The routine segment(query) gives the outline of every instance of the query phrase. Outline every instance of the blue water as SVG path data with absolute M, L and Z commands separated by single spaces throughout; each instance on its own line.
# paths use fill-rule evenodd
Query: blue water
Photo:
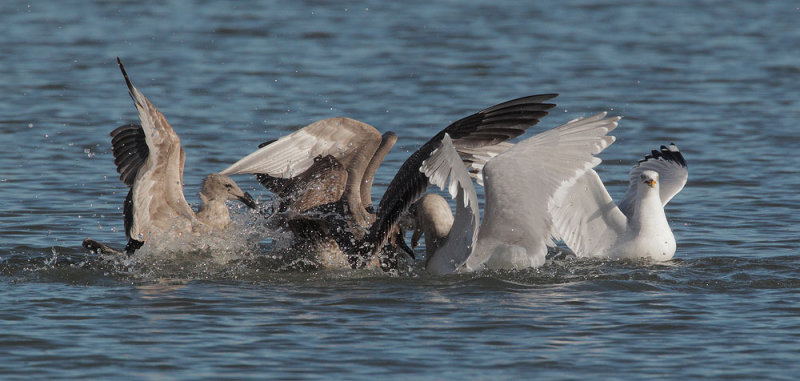
M 797 255 L 800 230 L 798 100 L 800 93 L 800 6 L 797 2 L 661 1 L 632 2 L 579 0 L 548 2 L 425 1 L 338 3 L 318 1 L 165 1 L 160 4 L 74 0 L 58 2 L 4 2 L 0 7 L 0 137 L 0 379 L 246 379 L 250 378 L 611 379 L 793 379 L 800 368 L 800 260 Z M 108 132 L 137 118 L 114 59 L 120 55 L 137 86 L 162 110 L 181 137 L 186 154 L 185 179 L 187 199 L 196 205 L 198 185 L 205 174 L 221 170 L 264 142 L 325 117 L 350 116 L 401 136 L 377 177 L 374 196 L 377 200 L 400 164 L 417 147 L 449 122 L 501 101 L 529 94 L 559 92 L 558 106 L 534 131 L 604 110 L 624 116 L 598 170 L 616 199 L 623 195 L 630 166 L 651 149 L 674 140 L 689 161 L 690 182 L 666 209 L 679 246 L 674 260 L 666 263 L 570 259 L 532 270 L 435 277 L 420 271 L 393 277 L 372 271 L 287 271 L 264 265 L 258 256 L 226 263 L 162 264 L 147 266 L 105 262 L 83 251 L 79 243 L 86 237 L 123 246 L 122 201 L 127 190 L 115 173 Z M 253 178 L 236 178 L 252 194 L 269 197 Z M 268 241 L 261 255 L 270 256 Z

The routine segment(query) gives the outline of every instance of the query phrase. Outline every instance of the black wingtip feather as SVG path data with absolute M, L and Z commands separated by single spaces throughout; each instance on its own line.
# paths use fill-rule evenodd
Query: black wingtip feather
M 674 143 L 670 143 L 669 147 L 661 145 L 659 150 L 652 150 L 650 154 L 646 155 L 643 160 L 639 160 L 639 164 L 645 162 L 649 160 L 662 160 L 674 162 L 683 167 L 689 168 L 682 154 Z M 674 147 L 674 152 L 670 147 Z
M 123 75 L 131 97 L 135 99 L 133 94 L 135 89 L 128 75 L 120 58 L 118 57 L 117 56 L 117 61 L 121 71 Z
M 496 144 L 519 136 L 532 126 L 537 124 L 556 105 L 545 101 L 555 98 L 558 94 L 551 93 L 527 96 L 500 103 L 456 121 L 438 133 L 415 152 L 402 164 L 400 169 L 387 188 L 378 206 L 376 220 L 370 228 L 366 238 L 358 253 L 349 256 L 349 260 L 354 267 L 362 266 L 386 241 L 387 235 L 400 216 L 417 198 L 421 196 L 429 185 L 429 181 L 419 170 L 419 166 L 438 146 L 445 133 L 449 134 L 456 147 L 480 147 Z
M 547 105 L 551 106 L 547 109 L 550 109 L 556 106 L 555 104 L 548 104 L 543 102 L 557 97 L 560 94 L 554 93 L 544 94 L 532 95 L 518 98 L 507 101 L 490 107 L 481 111 L 480 113 L 489 113 L 497 110 L 511 107 L 516 106 L 523 104 L 538 104 Z
M 555 97 L 559 94 L 541 94 L 522 97 L 501 103 L 456 121 L 439 133 L 434 140 L 439 140 L 443 137 L 444 133 L 448 133 L 456 147 L 473 148 L 496 144 L 520 136 L 529 128 L 539 123 L 542 118 L 548 115 L 548 111 L 557 105 L 550 103 L 542 103 Z

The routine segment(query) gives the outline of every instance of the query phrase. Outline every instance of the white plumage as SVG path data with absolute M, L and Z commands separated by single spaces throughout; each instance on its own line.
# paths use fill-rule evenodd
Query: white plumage
M 460 270 L 471 271 L 484 267 L 493 268 L 510 268 L 537 267 L 544 263 L 547 249 L 555 232 L 549 209 L 565 188 L 570 188 L 583 173 L 600 163 L 600 159 L 594 156 L 613 143 L 614 137 L 606 135 L 617 126 L 618 117 L 606 118 L 605 112 L 591 117 L 575 120 L 527 139 L 487 160 L 481 173 L 485 184 L 485 210 L 483 222 L 478 227 L 479 213 L 476 194 L 466 169 L 448 138 L 443 139 L 441 146 L 423 164 L 420 170 L 427 175 L 431 183 L 448 190 L 451 195 L 457 198 L 457 208 L 453 226 L 436 249 L 433 258 L 428 258 L 427 269 L 434 273 L 448 273 Z M 426 230 L 426 241 L 432 239 Z
M 664 146 L 648 155 L 630 171 L 630 184 L 625 196 L 619 206 L 615 205 L 595 170 L 588 170 L 575 184 L 564 192 L 550 208 L 559 238 L 580 257 L 647 258 L 658 260 L 668 260 L 673 257 L 676 247 L 675 240 L 664 213 L 664 205 L 685 186 L 688 176 L 687 165 L 676 145 L 672 144 L 668 147 Z
M 314 219 L 314 226 L 295 224 L 294 235 L 302 237 L 310 234 L 311 241 L 319 241 L 319 230 L 325 230 L 324 238 L 333 240 L 349 258 L 350 265 L 357 268 L 370 261 L 376 255 L 380 255 L 382 268 L 389 269 L 396 265 L 393 247 L 403 239 L 397 221 L 405 211 L 427 188 L 428 180 L 419 170 L 421 164 L 439 144 L 446 134 L 452 137 L 451 144 L 459 151 L 448 159 L 460 161 L 459 153 L 480 169 L 487 160 L 508 148 L 501 143 L 520 135 L 546 115 L 555 105 L 547 102 L 557 94 L 540 94 L 510 100 L 493 106 L 453 122 L 426 142 L 405 161 L 388 186 L 377 208 L 373 209 L 369 194 L 375 171 L 396 138 L 395 134 L 387 133 L 382 137 L 372 126 L 347 118 L 333 118 L 315 123 L 291 134 L 269 143 L 221 172 L 227 174 L 255 173 L 266 187 L 281 197 L 281 209 L 293 209 L 299 212 L 290 216 L 290 227 L 293 221 Z M 344 188 L 339 183 L 346 178 L 346 190 L 334 192 L 332 188 Z M 310 186 L 309 177 L 314 179 L 313 185 L 324 183 L 325 186 Z M 477 208 L 477 201 L 469 203 L 465 202 L 466 206 Z M 474 194 L 464 196 L 476 199 Z M 346 177 L 340 174 L 346 170 Z

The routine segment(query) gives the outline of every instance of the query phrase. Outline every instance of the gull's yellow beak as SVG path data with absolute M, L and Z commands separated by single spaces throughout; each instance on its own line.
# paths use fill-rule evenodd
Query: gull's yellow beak
M 656 180 L 652 179 L 648 179 L 643 182 L 649 186 L 649 187 L 654 188 L 656 184 Z

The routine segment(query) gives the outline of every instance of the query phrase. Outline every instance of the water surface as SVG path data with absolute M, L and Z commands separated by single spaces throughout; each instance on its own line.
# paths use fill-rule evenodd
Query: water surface
M 0 131 L 4 149 L 0 151 L 0 374 L 9 379 L 52 378 L 228 379 L 253 378 L 589 378 L 795 378 L 800 347 L 800 281 L 797 155 L 800 82 L 800 11 L 794 2 L 657 1 L 635 2 L 578 0 L 554 2 L 409 1 L 338 4 L 310 1 L 166 1 L 159 5 L 130 2 L 80 1 L 7 3 L 0 6 L 0 93 Z M 604 110 L 624 116 L 598 170 L 616 199 L 625 192 L 628 168 L 653 147 L 676 141 L 689 163 L 690 177 L 686 188 L 668 205 L 667 214 L 679 245 L 674 260 L 666 263 L 598 260 L 562 260 L 534 270 L 434 277 L 419 271 L 396 277 L 365 271 L 298 272 L 276 269 L 252 254 L 223 265 L 213 261 L 129 265 L 98 260 L 79 247 L 86 236 L 123 246 L 122 201 L 127 190 L 115 173 L 108 132 L 137 118 L 114 59 L 120 55 L 138 87 L 163 111 L 181 137 L 187 155 L 185 177 L 187 199 L 195 205 L 200 181 L 268 141 L 324 117 L 350 116 L 401 136 L 377 177 L 373 196 L 377 200 L 402 161 L 432 134 L 458 118 L 504 100 L 536 93 L 559 92 L 558 106 L 534 131 Z M 247 191 L 268 197 L 253 178 L 236 178 Z

